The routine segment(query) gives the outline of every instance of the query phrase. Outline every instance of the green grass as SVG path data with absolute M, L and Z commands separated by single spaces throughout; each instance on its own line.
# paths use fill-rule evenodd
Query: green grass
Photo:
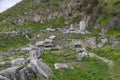
M 99 60 L 91 58 L 84 58 L 82 62 L 77 62 L 76 56 L 75 58 L 76 53 L 72 53 L 75 51 L 71 50 L 71 51 L 69 50 L 65 51 L 67 50 L 63 50 L 61 51 L 56 51 L 58 52 L 52 51 L 54 52 L 49 51 L 45 52 L 43 59 L 45 62 L 46 63 L 49 65 L 52 70 L 54 74 L 54 78 L 53 76 L 50 80 L 110 80 L 110 76 L 109 74 L 107 65 Z M 74 69 L 60 70 L 55 70 L 54 67 L 54 63 L 69 63 L 73 65 Z M 64 55 L 68 54 L 69 52 L 69 56 L 73 55 L 71 56 L 73 57 L 67 57 Z
M 120 30 L 118 29 L 113 29 L 109 31 L 105 34 L 106 37 L 110 37 L 111 36 L 117 38 L 119 41 L 120 39 Z

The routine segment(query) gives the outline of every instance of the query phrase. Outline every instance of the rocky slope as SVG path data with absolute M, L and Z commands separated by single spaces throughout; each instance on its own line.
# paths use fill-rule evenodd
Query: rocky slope
M 50 79 L 51 80 L 109 80 L 118 80 L 120 79 L 119 75 L 120 71 L 119 72 L 120 66 L 119 62 L 120 52 L 120 9 L 119 11 L 120 5 L 120 0 L 23 0 L 22 2 L 10 9 L 5 12 L 0 14 L 0 71 L 0 79 L 11 80 L 15 79 L 19 80 L 40 80 L 38 79 L 46 80 Z

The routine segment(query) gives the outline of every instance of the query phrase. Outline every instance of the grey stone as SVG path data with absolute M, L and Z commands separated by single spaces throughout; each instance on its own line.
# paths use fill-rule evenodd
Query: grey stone
M 11 80 L 1 75 L 0 76 L 0 80 Z
M 7 68 L 7 69 L 0 72 L 1 75 L 5 75 L 3 76 L 9 79 L 7 80 L 33 80 L 34 76 L 34 72 L 33 72 L 32 68 L 28 67 L 10 67 L 12 68 Z
M 85 21 L 83 20 L 84 21 L 80 21 L 79 27 L 80 25 L 80 31 L 85 31 L 86 27 Z
M 85 49 L 83 49 L 85 48 L 81 49 L 79 55 L 78 53 L 77 58 L 80 62 L 84 57 L 89 56 L 89 55 Z
M 73 40 L 75 41 L 71 41 L 73 42 L 71 43 L 74 48 L 81 48 L 85 47 L 85 44 L 83 40 Z
M 51 76 L 53 75 L 52 70 L 43 62 L 39 60 L 35 59 L 34 59 L 30 61 L 29 67 L 31 67 L 35 73 L 36 73 L 40 76 L 42 76 L 47 79 Z
M 49 38 L 49 39 L 53 39 L 52 40 L 56 38 L 56 36 L 55 35 L 51 35 Z
M 36 14 L 35 16 L 34 14 L 33 21 L 37 23 L 38 22 L 40 22 L 41 18 L 40 19 L 40 15 Z
M 97 48 L 96 43 L 96 37 L 91 37 L 93 38 L 88 38 L 87 42 L 89 47 L 92 48 L 92 49 Z
M 34 78 L 34 70 L 33 72 L 32 68 L 28 67 L 24 67 L 26 68 L 23 68 L 20 70 L 16 72 L 16 74 L 17 80 L 33 80 Z
M 46 48 L 49 48 L 53 47 L 54 43 L 53 45 L 53 40 L 49 39 L 46 39 L 44 45 Z
M 31 47 L 23 47 L 25 48 L 21 48 L 20 51 L 22 53 L 27 53 L 33 48 Z
M 1 75 L 5 75 L 3 76 L 11 80 L 17 80 L 15 74 L 16 76 L 16 70 L 19 68 L 17 67 L 13 67 L 9 68 L 5 69 L 7 70 L 2 70 L 0 73 Z
M 25 62 L 24 58 L 18 58 L 16 59 L 11 61 L 12 67 L 19 66 L 21 66 L 25 64 Z
M 109 37 L 109 42 L 113 47 L 119 45 L 120 44 L 120 40 L 119 42 L 116 38 L 112 37 Z
M 51 32 L 57 31 L 56 30 L 51 28 L 47 28 L 46 31 Z
M 62 47 L 58 46 L 54 47 L 50 50 L 58 51 L 62 49 Z
M 30 59 L 37 59 L 43 56 L 44 52 L 44 49 L 43 48 L 33 47 L 30 51 L 29 56 L 30 54 Z
M 35 45 L 38 47 L 43 47 L 45 42 L 46 41 L 39 41 L 38 43 L 37 41 Z
M 108 43 L 108 39 L 106 38 L 102 38 L 104 39 L 100 39 L 100 41 L 97 45 L 99 48 L 104 46 L 105 43 Z
M 55 63 L 54 66 L 56 70 L 63 69 L 73 69 L 73 66 L 71 64 L 67 63 Z

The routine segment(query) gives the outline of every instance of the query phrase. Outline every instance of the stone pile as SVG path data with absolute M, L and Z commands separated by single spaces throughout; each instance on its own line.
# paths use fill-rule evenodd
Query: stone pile
M 48 65 L 47 65 L 41 60 L 38 60 L 41 58 L 42 60 L 42 57 L 44 53 L 44 49 L 32 46 L 30 47 L 32 48 L 26 50 L 29 50 L 29 57 L 26 59 L 22 58 L 18 58 L 11 61 L 11 65 L 13 66 L 4 70 L 0 71 L 0 80 L 33 80 L 35 78 L 35 74 L 39 76 L 37 77 L 40 77 L 41 80 L 48 80 L 50 76 L 53 76 L 52 70 L 50 69 Z
M 61 50 L 61 47 L 59 45 L 55 45 L 54 43 L 54 39 L 57 37 L 55 35 L 51 35 L 48 39 L 46 39 L 43 41 L 39 41 L 34 44 L 38 47 L 44 48 L 44 50 Z

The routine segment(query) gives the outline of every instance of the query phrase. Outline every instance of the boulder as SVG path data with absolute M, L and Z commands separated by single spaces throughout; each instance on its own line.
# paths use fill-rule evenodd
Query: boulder
M 1 75 L 5 75 L 3 76 L 11 80 L 17 80 L 15 74 L 16 76 L 16 72 L 18 68 L 19 69 L 18 67 L 10 67 L 12 68 L 8 68 L 6 69 L 1 71 L 0 74 Z
M 34 59 L 30 61 L 29 67 L 31 67 L 35 73 L 36 73 L 40 76 L 46 78 L 44 79 L 48 79 L 51 75 L 52 76 L 53 73 L 51 69 L 43 62 L 40 60 Z
M 44 49 L 36 47 L 33 47 L 30 51 L 29 56 L 30 54 L 29 58 L 30 56 L 30 59 L 37 59 L 43 56 L 44 52 Z
M 0 76 L 0 80 L 11 80 L 1 75 Z
M 4 77 L 9 78 L 5 80 L 33 80 L 34 78 L 34 74 L 33 70 L 29 67 L 10 67 L 12 68 L 7 68 L 7 69 L 0 72 L 1 75 L 4 75 Z M 1 80 L 1 79 L 0 78 L 0 80 Z
M 44 44 L 45 48 L 52 48 L 54 46 L 53 41 L 52 39 L 45 39 L 45 43 Z
M 28 67 L 25 67 L 20 70 L 16 72 L 16 74 L 17 80 L 33 80 L 34 78 L 34 70 L 33 72 L 32 68 Z
M 98 48 L 99 46 L 99 48 L 104 46 L 105 43 L 108 43 L 108 39 L 106 38 L 102 38 L 104 39 L 100 39 L 100 41 L 97 45 Z
M 35 45 L 38 47 L 43 47 L 44 45 L 44 41 L 39 41 L 38 43 L 37 41 Z
M 86 52 L 87 51 L 83 49 L 83 51 L 82 49 L 78 55 L 77 54 L 77 59 L 80 61 L 85 57 L 90 55 Z
M 112 37 L 108 37 L 110 38 L 108 39 L 110 44 L 114 47 L 115 46 L 119 45 L 120 44 L 120 40 L 119 42 L 116 38 Z
M 31 47 L 23 47 L 25 48 L 21 48 L 20 51 L 22 53 L 27 53 L 33 48 Z
M 87 42 L 89 47 L 92 49 L 93 49 L 97 48 L 96 43 L 96 37 L 91 37 L 93 38 L 88 38 Z
M 73 42 L 71 43 L 74 48 L 81 48 L 85 47 L 85 42 L 82 40 L 73 40 L 75 41 L 71 41 Z
M 34 14 L 33 21 L 37 23 L 38 21 L 39 23 L 41 19 L 40 15 L 36 14 L 35 16 Z
M 53 39 L 52 40 L 56 38 L 56 36 L 55 35 L 51 35 L 49 38 L 49 39 Z
M 56 70 L 63 69 L 73 69 L 73 66 L 71 64 L 67 63 L 55 63 L 54 66 Z
M 0 62 L 0 67 L 1 67 L 5 66 L 5 62 Z
M 12 67 L 19 66 L 21 66 L 25 64 L 25 62 L 24 58 L 18 58 L 16 59 L 11 61 Z

